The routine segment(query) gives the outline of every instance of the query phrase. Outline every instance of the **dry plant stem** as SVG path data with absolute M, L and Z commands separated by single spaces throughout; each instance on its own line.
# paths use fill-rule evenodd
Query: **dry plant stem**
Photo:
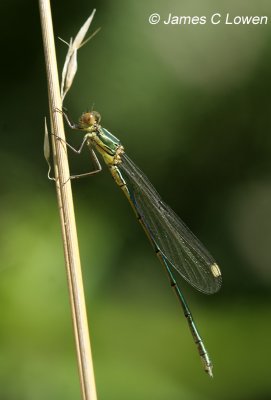
M 70 182 L 68 179 L 70 175 L 69 170 L 66 149 L 62 141 L 55 140 L 55 136 L 52 135 L 54 163 L 56 180 L 57 194 L 60 213 L 65 258 L 66 264 L 69 291 L 78 361 L 82 394 L 83 400 L 96 400 L 97 398 L 90 344 L 87 318 L 79 253 L 77 236 L 72 195 Z M 60 94 L 55 49 L 52 21 L 50 4 L 50 0 L 39 0 L 41 21 L 48 83 L 49 104 L 51 116 L 51 129 L 57 136 L 65 140 L 62 114 L 52 111 L 56 108 L 61 108 L 62 104 Z

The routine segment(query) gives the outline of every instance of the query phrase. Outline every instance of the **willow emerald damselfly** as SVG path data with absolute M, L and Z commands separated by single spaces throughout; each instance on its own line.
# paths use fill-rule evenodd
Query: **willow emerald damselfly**
M 168 276 L 170 284 L 180 302 L 205 370 L 212 377 L 212 363 L 196 326 L 189 308 L 174 276 L 174 272 L 178 272 L 185 280 L 198 290 L 206 294 L 213 294 L 219 290 L 222 282 L 220 269 L 213 258 L 201 243 L 186 226 L 170 207 L 164 203 L 156 190 L 144 174 L 125 153 L 124 148 L 118 139 L 107 130 L 100 125 L 101 115 L 95 111 L 83 113 L 77 124 L 71 122 L 66 113 L 57 109 L 56 111 L 63 114 L 70 128 L 84 132 L 84 138 L 79 149 L 76 149 L 67 142 L 67 146 L 79 155 L 86 144 L 89 148 L 97 169 L 88 173 L 70 176 L 70 180 L 97 173 L 102 169 L 94 149 L 100 153 L 109 169 L 116 183 L 124 193 L 151 243 Z

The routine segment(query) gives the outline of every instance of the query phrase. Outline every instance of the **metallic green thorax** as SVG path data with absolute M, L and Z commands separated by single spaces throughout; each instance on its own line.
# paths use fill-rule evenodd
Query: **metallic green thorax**
M 93 144 L 103 157 L 107 165 L 115 165 L 121 162 L 118 156 L 124 152 L 124 148 L 121 145 L 119 140 L 108 131 L 100 126 L 97 126 L 95 131 L 96 135 L 91 138 L 91 144 Z

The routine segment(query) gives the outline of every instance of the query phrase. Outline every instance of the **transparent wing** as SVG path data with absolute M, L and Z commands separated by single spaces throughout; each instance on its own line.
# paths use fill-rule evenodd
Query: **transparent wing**
M 214 293 L 219 290 L 222 282 L 220 270 L 213 258 L 205 248 L 168 205 L 164 203 L 156 190 L 139 168 L 132 162 L 126 154 L 123 154 L 122 161 L 118 166 L 125 180 L 133 202 L 137 210 L 156 245 L 163 255 L 184 279 L 197 289 L 207 294 Z

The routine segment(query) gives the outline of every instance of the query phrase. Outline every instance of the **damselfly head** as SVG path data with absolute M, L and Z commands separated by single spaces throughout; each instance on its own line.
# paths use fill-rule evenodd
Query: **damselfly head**
M 90 111 L 92 112 L 87 112 L 83 113 L 79 119 L 79 124 L 81 128 L 88 128 L 96 124 L 99 124 L 101 119 L 101 117 L 99 113 L 95 111 Z

